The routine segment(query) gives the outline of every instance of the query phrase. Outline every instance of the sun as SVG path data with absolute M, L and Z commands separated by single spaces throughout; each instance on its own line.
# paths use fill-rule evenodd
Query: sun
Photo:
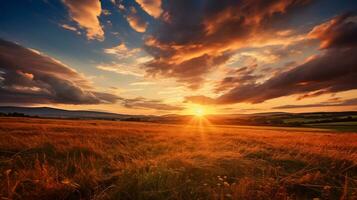
M 193 110 L 193 114 L 197 117 L 203 117 L 205 115 L 205 111 L 203 107 L 198 107 Z
M 190 105 L 189 105 L 187 110 L 186 113 L 194 116 L 197 117 L 201 118 L 205 116 L 210 113 L 211 113 L 211 112 L 208 107 L 207 107 L 203 105 L 196 104 L 192 104 Z

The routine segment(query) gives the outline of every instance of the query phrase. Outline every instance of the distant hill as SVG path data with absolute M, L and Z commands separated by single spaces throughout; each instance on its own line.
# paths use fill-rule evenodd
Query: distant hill
M 295 113 L 273 112 L 249 114 L 227 114 L 209 115 L 205 117 L 211 124 L 234 125 L 243 125 L 266 126 L 279 126 L 302 127 L 314 127 L 329 128 L 339 130 L 350 130 L 357 131 L 357 111 L 350 111 L 348 112 L 324 112 L 302 113 Z M 169 114 L 160 116 L 148 115 L 130 115 L 96 111 L 74 110 L 67 110 L 48 107 L 28 107 L 0 106 L 0 116 L 27 117 L 55 118 L 78 119 L 95 119 L 145 122 L 166 123 L 172 124 L 189 123 L 193 120 L 193 116 L 189 115 Z
M 123 119 L 132 118 L 145 117 L 146 116 L 136 115 L 132 115 L 120 114 L 105 112 L 92 111 L 72 110 L 67 110 L 48 107 L 25 107 L 5 106 L 0 106 L 0 113 L 8 114 L 15 113 L 19 113 L 24 114 L 28 116 L 33 116 L 51 118 L 71 118 L 94 119 Z

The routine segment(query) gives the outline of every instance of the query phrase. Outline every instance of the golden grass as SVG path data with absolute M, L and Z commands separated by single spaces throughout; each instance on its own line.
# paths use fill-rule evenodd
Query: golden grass
M 313 130 L 257 128 L 249 127 L 204 125 L 200 123 L 193 125 L 170 125 L 149 123 L 71 120 L 60 120 L 17 118 L 0 118 L 0 199 L 218 199 L 310 199 L 314 198 L 327 199 L 357 199 L 357 134 L 349 133 L 335 133 Z

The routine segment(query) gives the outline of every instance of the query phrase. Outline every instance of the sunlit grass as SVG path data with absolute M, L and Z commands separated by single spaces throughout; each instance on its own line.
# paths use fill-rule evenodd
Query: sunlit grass
M 268 130 L 263 128 L 224 126 L 215 126 L 203 117 L 193 117 L 189 124 L 183 125 L 171 125 L 129 122 L 55 120 L 8 118 L 0 118 L 0 198 L 5 199 L 180 199 L 310 199 L 315 198 L 338 199 L 344 196 L 346 200 L 356 198 L 357 176 L 357 134 L 350 134 L 280 129 Z

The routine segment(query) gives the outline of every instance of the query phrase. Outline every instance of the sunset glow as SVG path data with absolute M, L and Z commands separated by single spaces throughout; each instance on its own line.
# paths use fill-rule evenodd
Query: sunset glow
M 195 116 L 200 117 L 204 116 L 206 114 L 204 108 L 200 106 L 199 106 L 195 108 L 194 107 L 193 113 Z
M 50 200 L 54 199 L 103 200 L 111 199 L 132 200 L 185 200 L 210 199 L 215 200 L 324 199 L 357 200 L 357 0 L 2 0 L 0 8 L 0 200 Z
M 190 104 L 189 103 L 188 108 L 183 114 L 192 115 L 198 117 L 203 117 L 207 115 L 217 114 L 215 110 L 211 107 L 203 105 L 197 104 Z
M 267 1 L 259 0 L 215 1 L 207 0 L 195 2 L 176 0 L 169 1 L 161 0 L 114 0 L 108 1 L 90 0 L 86 1 L 68 0 L 38 1 L 5 1 L 0 9 L 0 105 L 19 105 L 57 108 L 75 110 L 97 110 L 125 114 L 148 115 L 183 114 L 202 116 L 209 114 L 226 114 L 276 112 L 357 111 L 357 64 L 355 36 L 357 26 L 356 13 L 352 11 L 357 8 L 357 1 L 307 0 L 285 0 Z M 322 8 L 327 10 L 320 12 Z

